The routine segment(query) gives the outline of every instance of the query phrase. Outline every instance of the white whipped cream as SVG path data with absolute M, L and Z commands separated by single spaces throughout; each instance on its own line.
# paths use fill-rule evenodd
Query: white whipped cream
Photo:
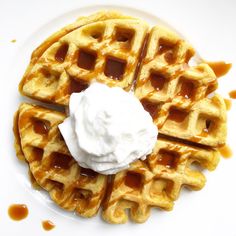
M 69 117 L 65 119 L 63 123 L 59 125 L 60 132 L 63 136 L 71 154 L 80 166 L 91 169 L 102 174 L 114 174 L 121 170 L 128 168 L 130 163 L 138 159 L 144 160 L 148 154 L 150 154 L 156 142 L 158 132 L 157 128 L 153 123 L 151 116 L 146 112 L 138 99 L 131 93 L 125 92 L 123 89 L 116 87 L 111 88 L 103 84 L 96 83 L 92 83 L 88 89 L 80 93 L 73 93 L 70 98 L 69 107 Z

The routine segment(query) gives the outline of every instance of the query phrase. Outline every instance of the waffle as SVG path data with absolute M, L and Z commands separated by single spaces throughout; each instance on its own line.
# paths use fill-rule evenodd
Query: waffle
M 191 146 L 168 140 L 163 138 L 159 138 L 151 155 L 144 161 L 135 161 L 128 170 L 122 171 L 115 175 L 107 189 L 107 176 L 96 173 L 90 170 L 79 167 L 70 155 L 58 129 L 58 125 L 65 119 L 66 115 L 52 110 L 24 103 L 20 107 L 15 117 L 15 145 L 19 155 L 20 159 L 25 158 L 29 165 L 30 171 L 38 184 L 43 188 L 48 191 L 52 199 L 61 207 L 67 210 L 75 211 L 80 215 L 86 217 L 90 217 L 96 214 L 105 196 L 103 218 L 110 223 L 123 223 L 127 221 L 127 216 L 124 209 L 130 208 L 132 220 L 139 223 L 146 221 L 150 213 L 150 207 L 156 207 L 168 210 L 172 209 L 174 200 L 176 200 L 183 185 L 195 190 L 201 189 L 205 183 L 205 176 L 199 171 L 191 169 L 192 163 L 197 163 L 209 170 L 214 170 L 219 160 L 219 158 L 217 150 Z
M 84 217 L 91 217 L 95 215 L 99 208 L 105 192 L 107 180 L 106 176 L 99 174 L 87 169 L 81 168 L 71 156 L 61 135 L 58 128 L 58 124 L 62 122 L 65 118 L 65 114 L 61 113 L 37 106 L 24 103 L 20 107 L 15 118 L 15 126 L 14 128 L 16 140 L 15 145 L 19 155 L 20 159 L 25 158 L 29 165 L 30 171 L 37 182 L 41 187 L 49 192 L 51 199 L 61 207 L 67 210 L 74 211 L 78 214 Z
M 155 123 L 158 127 L 160 133 L 186 140 L 191 141 L 213 147 L 217 147 L 225 144 L 226 136 L 226 108 L 223 99 L 218 95 L 213 96 L 212 94 L 216 89 L 218 85 L 216 76 L 211 68 L 205 63 L 201 63 L 195 66 L 190 67 L 188 63 L 194 53 L 190 45 L 181 39 L 174 33 L 157 25 L 152 30 L 147 45 L 147 50 L 142 62 L 137 80 L 135 91 L 135 95 L 140 99 L 145 109 L 149 111 L 153 118 Z
M 202 167 L 210 170 L 214 170 L 218 164 L 219 158 L 218 152 L 213 149 L 209 149 L 191 146 L 184 144 L 167 140 L 162 138 L 159 138 L 152 153 L 145 162 L 139 161 L 132 164 L 130 169 L 120 172 L 115 176 L 111 187 L 110 194 L 104 207 L 103 216 L 105 220 L 111 223 L 124 223 L 127 221 L 128 217 L 126 209 L 130 209 L 130 216 L 132 220 L 138 223 L 145 222 L 149 216 L 151 207 L 157 207 L 166 210 L 171 210 L 173 206 L 173 201 L 177 199 L 179 195 L 182 185 L 193 190 L 200 190 L 204 185 L 206 180 L 205 177 L 198 168 L 194 167 L 196 163 Z
M 31 62 L 20 84 L 19 89 L 22 94 L 39 100 L 62 105 L 67 105 L 71 92 L 79 92 L 87 88 L 91 81 L 95 80 L 106 84 L 110 86 L 119 86 L 127 90 L 129 90 L 133 82 L 139 57 L 148 28 L 145 22 L 138 19 L 126 17 L 112 12 L 102 12 L 89 17 L 80 19 L 73 25 L 62 30 L 44 42 L 32 55 Z
M 155 26 L 151 28 L 142 20 L 127 16 L 111 11 L 105 11 L 86 17 L 82 17 L 72 24 L 67 26 L 51 36 L 33 52 L 30 63 L 19 86 L 19 90 L 22 94 L 37 100 L 67 107 L 71 93 L 84 91 L 93 80 L 112 86 L 118 86 L 128 91 L 132 91 L 151 115 L 154 123 L 158 126 L 159 136 L 152 154 L 144 161 L 139 160 L 131 164 L 130 169 L 122 171 L 112 176 L 105 176 L 80 167 L 71 156 L 57 126 L 65 119 L 66 114 L 34 105 L 26 104 L 21 105 L 15 117 L 14 128 L 16 153 L 20 160 L 25 159 L 36 182 L 49 193 L 53 201 L 63 208 L 76 212 L 83 217 L 92 217 L 101 207 L 103 218 L 110 223 L 124 223 L 128 220 L 127 209 L 129 210 L 131 219 L 140 224 L 148 219 L 152 207 L 167 210 L 171 210 L 180 193 L 181 187 L 185 186 L 193 190 L 199 190 L 204 186 L 206 179 L 202 173 L 202 169 L 215 170 L 220 157 L 217 148 L 225 144 L 226 136 L 226 106 L 223 98 L 214 92 L 218 86 L 217 76 L 209 65 L 203 61 L 192 65 L 191 59 L 196 55 L 192 46 L 175 33 L 161 26 Z

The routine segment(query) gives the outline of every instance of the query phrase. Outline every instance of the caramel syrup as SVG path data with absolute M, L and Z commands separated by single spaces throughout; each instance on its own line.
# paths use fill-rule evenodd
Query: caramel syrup
M 231 149 L 228 145 L 226 145 L 218 149 L 220 153 L 224 158 L 228 158 L 232 157 L 233 153 Z
M 54 227 L 55 229 L 55 224 L 52 222 L 48 220 L 44 220 L 46 221 L 42 221 L 42 226 L 44 230 L 49 231 L 53 229 Z
M 230 92 L 229 93 L 230 98 L 235 99 L 236 99 L 236 90 L 233 90 Z
M 220 77 L 228 73 L 229 70 L 231 69 L 232 65 L 231 63 L 226 63 L 222 61 L 218 61 L 220 62 L 206 62 L 211 68 L 214 72 L 217 77 Z
M 43 149 L 35 147 L 34 146 L 32 151 L 33 153 L 33 157 L 35 161 L 41 161 L 43 156 Z
M 57 169 L 69 169 L 71 161 L 72 161 L 72 157 L 61 153 L 54 152 L 51 157 L 52 159 L 51 163 L 51 167 Z
M 88 70 L 92 70 L 94 69 L 97 56 L 98 55 L 94 52 L 91 52 L 81 49 L 80 48 L 78 56 L 77 65 L 81 68 Z
M 127 174 L 125 178 L 125 185 L 131 188 L 138 189 L 140 189 L 142 184 L 142 178 L 140 174 L 133 172 L 129 172 L 131 171 L 127 172 Z
M 185 81 L 187 82 L 182 82 L 181 90 L 180 91 L 178 95 L 182 96 L 187 99 L 189 99 L 193 97 L 194 95 L 194 84 L 191 82 L 189 82 Z
M 61 63 L 64 62 L 65 58 L 66 57 L 69 45 L 68 44 L 64 44 L 60 46 L 55 55 L 55 59 L 59 62 Z
M 172 108 L 169 113 L 168 119 L 172 120 L 179 123 L 183 122 L 187 116 L 187 112 L 181 111 L 177 109 Z
M 166 78 L 161 74 L 153 74 L 155 73 L 151 74 L 150 79 L 151 85 L 158 91 L 162 90 L 166 81 Z
M 148 113 L 149 111 L 149 113 L 153 119 L 155 119 L 157 115 L 158 109 L 158 105 L 149 101 L 145 99 L 142 99 L 141 102 L 144 108 Z
M 126 65 L 126 61 L 112 57 L 108 57 L 106 61 L 106 63 L 104 73 L 106 76 L 111 78 L 115 80 L 121 80 L 125 71 Z
M 98 173 L 90 169 L 84 168 L 81 167 L 80 171 L 80 175 L 83 176 L 87 177 L 94 178 L 98 176 Z
M 179 157 L 177 153 L 166 151 L 160 151 L 160 156 L 157 161 L 157 164 L 159 164 L 171 169 L 176 168 Z
M 225 104 L 226 106 L 226 108 L 229 112 L 230 108 L 231 110 L 232 104 L 231 100 L 227 99 L 224 99 Z
M 88 88 L 89 85 L 85 81 L 79 80 L 74 79 L 76 78 L 70 77 L 69 92 L 69 94 L 76 93 L 74 92 L 78 93 L 82 91 L 83 91 Z
M 49 123 L 38 119 L 33 118 L 32 121 L 34 130 L 36 133 L 46 135 L 49 131 L 50 127 Z
M 26 205 L 24 204 L 12 204 L 8 209 L 8 213 L 9 217 L 13 220 L 18 221 L 25 219 L 28 215 L 28 209 Z

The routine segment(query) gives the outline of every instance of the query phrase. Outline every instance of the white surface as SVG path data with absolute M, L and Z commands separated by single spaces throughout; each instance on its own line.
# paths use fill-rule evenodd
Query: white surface
M 18 83 L 29 61 L 30 53 L 42 40 L 60 27 L 72 21 L 81 14 L 88 14 L 94 10 L 99 9 L 94 4 L 108 3 L 112 1 L 79 1 L 73 0 L 69 1 L 51 0 L 32 1 L 28 0 L 0 0 L 0 57 L 1 73 L 0 100 L 1 106 L 0 139 L 0 175 L 1 183 L 0 206 L 0 235 L 31 234 L 35 236 L 44 234 L 57 235 L 133 235 L 137 236 L 146 234 L 166 236 L 171 235 L 196 235 L 219 236 L 223 235 L 236 236 L 236 230 L 235 222 L 236 216 L 236 189 L 235 185 L 236 173 L 236 158 L 226 160 L 222 159 L 216 171 L 207 174 L 207 183 L 204 189 L 199 192 L 183 191 L 172 212 L 165 212 L 153 209 L 151 216 L 147 222 L 141 225 L 130 223 L 118 226 L 105 224 L 98 216 L 92 219 L 83 219 L 64 212 L 50 202 L 47 195 L 31 189 L 25 166 L 16 159 L 13 147 L 12 120 L 14 112 L 22 99 L 17 90 Z M 115 1 L 117 6 L 122 6 L 123 12 L 136 15 L 142 17 L 151 23 L 158 22 L 154 15 L 167 22 L 184 35 L 193 45 L 203 57 L 209 60 L 226 60 L 236 64 L 236 17 L 235 13 L 236 2 L 232 0 L 190 1 L 186 0 L 176 1 L 167 0 L 163 1 L 153 0 L 144 1 L 134 0 Z M 27 219 L 16 223 L 8 218 L 7 211 L 9 205 L 17 202 L 27 204 L 29 208 L 29 215 Z M 219 92 L 225 95 L 232 89 L 236 89 L 235 77 L 236 73 L 234 66 L 230 73 L 220 80 L 220 88 Z M 229 143 L 236 153 L 235 136 L 236 104 L 235 101 L 229 116 L 229 133 L 228 137 Z M 56 224 L 56 228 L 48 233 L 41 228 L 41 220 L 50 219 Z M 128 9 L 124 6 L 136 7 L 148 13 Z M 10 43 L 11 39 L 16 39 L 17 43 Z M 90 4 L 91 8 L 82 8 Z

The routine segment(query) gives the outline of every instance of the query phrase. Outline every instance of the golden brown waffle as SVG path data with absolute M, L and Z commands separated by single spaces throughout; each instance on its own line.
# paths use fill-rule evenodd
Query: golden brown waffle
M 80 18 L 74 23 L 62 29 L 50 37 L 33 52 L 30 63 L 18 88 L 22 94 L 38 100 L 66 106 L 71 92 L 79 92 L 87 88 L 93 79 L 111 86 L 119 86 L 128 91 L 132 88 L 146 110 L 152 115 L 154 123 L 158 126 L 160 134 L 152 154 L 144 161 L 139 161 L 132 163 L 129 169 L 120 172 L 114 176 L 104 176 L 82 168 L 71 157 L 57 126 L 65 119 L 66 115 L 49 109 L 22 103 L 16 116 L 14 129 L 17 155 L 21 159 L 25 158 L 36 181 L 39 185 L 48 191 L 52 199 L 63 208 L 76 211 L 80 215 L 87 217 L 94 216 L 103 202 L 103 218 L 109 223 L 125 223 L 128 218 L 126 209 L 130 210 L 131 219 L 136 222 L 143 222 L 149 217 L 151 207 L 171 210 L 174 202 L 178 197 L 182 186 L 186 186 L 194 190 L 200 190 L 204 185 L 206 180 L 200 169 L 192 168 L 196 162 L 204 169 L 213 170 L 219 161 L 218 152 L 215 148 L 224 144 L 226 137 L 226 109 L 224 101 L 220 96 L 214 93 L 218 85 L 216 75 L 209 65 L 203 62 L 191 67 L 189 62 L 194 54 L 194 49 L 177 34 L 161 26 L 156 26 L 150 29 L 143 21 L 111 11 L 107 11 Z
M 109 14 L 103 12 L 91 16 L 86 19 L 78 20 L 74 25 L 60 31 L 56 35 L 51 37 L 45 42 L 33 53 L 30 64 L 19 87 L 22 94 L 40 100 L 64 105 L 68 105 L 69 95 L 73 92 L 79 92 L 87 87 L 94 80 L 113 86 L 119 86 L 129 91 L 134 78 L 139 57 L 148 28 L 148 26 L 141 20 L 129 17 L 125 17 L 116 13 L 109 12 Z
M 217 79 L 212 69 L 207 64 L 203 63 L 191 67 L 187 64 L 194 52 L 192 48 L 186 42 L 182 40 L 174 33 L 157 25 L 152 30 L 147 45 L 147 50 L 142 62 L 135 89 L 135 94 L 141 101 L 146 109 L 150 112 L 159 129 L 160 133 L 213 147 L 219 146 L 224 144 L 226 139 L 226 108 L 223 100 L 218 94 L 212 98 L 208 98 L 208 95 L 216 90 L 217 86 Z
M 84 217 L 91 217 L 95 215 L 99 208 L 105 192 L 107 180 L 106 176 L 94 172 L 90 170 L 79 167 L 76 161 L 71 156 L 61 136 L 57 125 L 65 119 L 65 114 L 61 113 L 37 106 L 26 104 L 22 104 L 17 113 L 15 119 L 15 126 L 16 148 L 20 154 L 20 158 L 24 157 L 28 163 L 30 170 L 38 184 L 43 188 L 48 191 L 53 201 L 54 201 L 61 207 L 68 210 L 73 211 Z
M 192 166 L 196 163 L 202 167 L 213 171 L 218 164 L 219 158 L 218 152 L 212 149 L 189 146 L 189 145 L 171 141 L 159 138 L 151 156 L 149 156 L 145 162 L 138 161 L 132 164 L 128 170 L 122 171 L 115 175 L 114 181 L 111 185 L 110 195 L 107 200 L 103 214 L 104 219 L 111 223 L 124 223 L 127 221 L 128 217 L 126 209 L 130 209 L 130 215 L 132 220 L 139 223 L 146 221 L 150 214 L 151 207 L 156 207 L 171 211 L 173 205 L 173 201 L 177 199 L 179 195 L 182 185 L 193 190 L 200 190 L 204 185 L 206 180 L 204 175 L 200 171 L 193 168 Z
M 197 163 L 209 170 L 213 170 L 219 161 L 218 152 L 213 149 L 209 149 L 200 147 L 194 147 L 165 139 L 159 138 L 153 151 L 146 161 L 135 161 L 128 170 L 122 171 L 115 175 L 109 187 L 107 189 L 107 177 L 89 170 L 79 167 L 70 155 L 58 129 L 58 125 L 66 118 L 65 114 L 41 107 L 28 104 L 22 104 L 19 109 L 16 115 L 14 128 L 16 141 L 16 149 L 19 150 L 20 158 L 24 156 L 37 183 L 43 188 L 48 191 L 52 199 L 61 207 L 68 210 L 74 210 L 79 214 L 85 217 L 91 217 L 97 212 L 101 204 L 103 197 L 107 195 L 104 207 L 103 216 L 105 220 L 111 223 L 123 223 L 127 221 L 127 216 L 125 212 L 127 208 L 131 209 L 131 217 L 133 221 L 141 223 L 145 221 L 149 216 L 151 207 L 157 207 L 167 210 L 171 210 L 173 206 L 173 201 L 176 200 L 183 185 L 195 190 L 201 189 L 205 183 L 205 176 L 199 171 L 191 169 L 192 163 Z

